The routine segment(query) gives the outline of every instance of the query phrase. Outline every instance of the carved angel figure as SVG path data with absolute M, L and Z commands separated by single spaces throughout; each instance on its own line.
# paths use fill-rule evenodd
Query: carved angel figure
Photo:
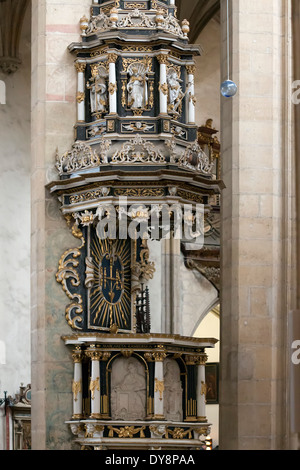
M 179 79 L 177 74 L 176 71 L 172 70 L 168 73 L 167 80 L 169 92 L 169 110 L 172 111 L 177 111 L 180 106 L 183 95 L 182 89 L 180 84 L 181 80 Z
M 128 106 L 131 108 L 144 108 L 148 103 L 148 97 L 147 70 L 143 64 L 134 64 L 129 68 L 129 72 L 130 78 L 127 86 L 128 96 Z
M 92 75 L 91 79 L 87 82 L 87 87 L 90 91 L 90 99 L 91 113 L 102 113 L 106 111 L 108 100 L 106 80 L 107 75 L 105 69 L 99 68 L 100 69 L 94 68 L 92 71 Z

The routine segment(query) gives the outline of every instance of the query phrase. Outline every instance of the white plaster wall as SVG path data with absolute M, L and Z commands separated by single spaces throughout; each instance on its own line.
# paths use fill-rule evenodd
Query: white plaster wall
M 197 271 L 188 269 L 185 267 L 183 255 L 181 256 L 180 271 L 180 291 L 181 301 L 182 323 L 182 334 L 185 336 L 193 336 L 201 321 L 210 310 L 210 309 L 214 307 L 218 301 L 218 292 L 212 284 L 202 275 Z M 201 331 L 198 330 L 200 337 L 204 337 Z
M 21 382 L 27 385 L 30 381 L 30 74 L 30 12 L 28 11 L 25 20 L 21 42 L 21 56 L 23 64 L 19 71 L 9 76 L 0 72 L 0 80 L 4 81 L 6 90 L 6 104 L 0 104 L 0 132 L 1 136 L 0 157 L 1 162 L 0 183 L 0 218 L 1 222 L 0 231 L 1 260 L 0 267 L 0 399 L 6 390 L 10 396 L 18 392 Z M 0 450 L 4 448 L 4 421 L 2 408 L 0 416 Z

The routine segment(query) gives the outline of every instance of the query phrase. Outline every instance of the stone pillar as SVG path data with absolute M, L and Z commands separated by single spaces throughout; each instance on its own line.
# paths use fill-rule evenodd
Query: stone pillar
M 110 114 L 116 114 L 117 112 L 117 93 L 116 72 L 116 64 L 115 66 L 118 56 L 118 55 L 114 53 L 109 53 L 108 55 L 109 69 L 109 110 Z
M 90 418 L 97 419 L 101 418 L 100 404 L 101 402 L 100 379 L 100 361 L 102 353 L 99 351 L 92 345 L 90 349 L 86 351 L 86 355 L 90 358 L 91 362 L 91 373 L 89 389 L 90 391 L 90 405 L 91 405 L 90 409 L 91 413 L 90 414 Z
M 161 332 L 169 334 L 182 334 L 183 326 L 181 316 L 181 302 L 180 279 L 180 240 L 175 238 L 171 235 L 169 239 L 166 238 L 161 241 L 162 245 L 162 315 Z
M 207 354 L 201 354 L 198 361 L 197 366 L 197 420 L 202 421 L 206 421 L 206 386 L 205 369 L 205 365 L 207 361 Z
M 292 11 L 291 16 L 292 20 L 293 54 L 293 80 L 297 84 L 297 88 L 293 88 L 294 97 L 293 101 L 294 123 L 295 155 L 294 163 L 295 169 L 294 173 L 295 193 L 295 197 L 296 201 L 295 206 L 296 215 L 299 214 L 300 202 L 300 91 L 299 87 L 300 73 L 300 3 L 296 0 L 292 0 Z M 292 348 L 294 340 L 298 341 L 300 338 L 300 285 L 299 281 L 300 265 L 300 220 L 299 216 L 295 218 L 295 248 L 296 257 L 295 261 L 296 265 L 294 278 L 296 285 L 296 299 L 295 304 L 291 310 L 289 327 L 290 331 L 289 344 L 291 355 L 296 351 Z M 291 361 L 290 366 L 290 385 L 289 396 L 291 397 L 290 414 L 290 426 L 293 444 L 289 447 L 296 450 L 299 449 L 300 441 L 300 409 L 298 397 L 299 391 L 298 385 L 300 384 L 300 366 L 297 362 Z
M 82 419 L 83 415 L 82 402 L 82 352 L 80 348 L 76 348 L 73 352 L 72 356 L 74 363 L 74 375 L 72 387 L 73 395 L 73 414 L 72 419 Z
M 188 91 L 188 124 L 195 124 L 195 105 L 196 101 L 195 94 L 195 66 L 190 64 L 187 68 L 188 77 L 187 81 Z
M 220 403 L 220 449 L 234 450 L 284 449 L 288 447 L 286 421 L 287 413 L 285 363 L 286 358 L 287 314 L 291 304 L 291 253 L 290 239 L 292 194 L 291 189 L 291 103 L 290 86 L 291 82 L 290 21 L 290 2 L 279 0 L 256 2 L 233 0 L 230 4 L 230 37 L 231 65 L 230 78 L 238 84 L 238 93 L 233 99 L 222 98 L 221 122 L 222 148 L 222 176 L 225 186 L 222 197 L 221 273 L 222 278 L 220 343 L 221 351 Z M 226 1 L 221 3 L 222 51 L 222 81 L 226 79 Z
M 158 54 L 157 58 L 160 64 L 160 83 L 159 87 L 160 95 L 160 114 L 164 114 L 163 115 L 167 114 L 168 91 L 167 78 L 167 69 L 168 59 L 166 54 Z
M 163 347 L 157 349 L 153 354 L 155 362 L 154 379 L 155 383 L 154 384 L 154 419 L 165 419 L 164 414 L 164 373 L 163 362 L 166 357 L 166 354 Z
M 73 378 L 73 363 L 67 360 L 60 336 L 71 333 L 63 315 L 66 305 L 55 278 L 57 263 L 61 256 L 62 251 L 78 246 L 78 241 L 70 233 L 69 228 L 59 212 L 59 205 L 49 194 L 44 186 L 54 178 L 53 165 L 56 149 L 63 153 L 70 149 L 74 141 L 74 131 L 72 124 L 77 121 L 76 108 L 77 75 L 74 65 L 74 56 L 68 53 L 69 44 L 80 41 L 81 33 L 79 21 L 84 11 L 88 12 L 91 4 L 90 0 L 83 0 L 74 4 L 73 0 L 67 0 L 59 5 L 51 0 L 32 0 L 31 5 L 32 12 L 31 101 L 31 286 L 31 347 L 32 355 L 31 372 L 32 394 L 32 450 L 68 449 L 72 438 L 68 429 L 61 426 L 61 414 L 72 416 L 72 396 L 66 392 L 61 377 L 62 370 Z
M 77 104 L 77 119 L 80 123 L 85 121 L 85 73 L 86 63 L 76 62 L 75 65 L 76 70 L 78 75 L 77 80 L 77 98 L 76 96 Z

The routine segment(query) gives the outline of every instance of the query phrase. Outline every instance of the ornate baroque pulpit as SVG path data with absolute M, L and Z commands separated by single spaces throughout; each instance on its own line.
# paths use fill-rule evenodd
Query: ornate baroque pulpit
M 91 5 L 90 16 L 81 18 L 81 41 L 70 45 L 77 75 L 77 117 L 74 146 L 63 155 L 57 154 L 58 179 L 49 184 L 50 192 L 59 199 L 62 212 L 77 242 L 64 253 L 59 261 L 57 277 L 68 299 L 65 315 L 71 333 L 62 338 L 74 361 L 73 396 L 73 415 L 66 419 L 77 443 L 84 449 L 200 449 L 211 428 L 206 418 L 205 377 L 206 349 L 215 347 L 216 339 L 181 336 L 181 324 L 184 320 L 175 301 L 181 293 L 173 281 L 176 277 L 174 261 L 182 244 L 189 250 L 198 249 L 203 239 L 202 221 L 209 215 L 213 203 L 223 184 L 213 176 L 214 164 L 199 145 L 195 114 L 194 78 L 195 70 L 194 57 L 200 54 L 198 47 L 188 43 L 189 24 L 185 21 L 179 24 L 174 0 L 98 0 Z M 162 280 L 160 284 L 152 284 L 159 274 Z M 155 262 L 151 257 L 156 246 L 156 252 Z M 162 261 L 167 275 L 163 278 Z

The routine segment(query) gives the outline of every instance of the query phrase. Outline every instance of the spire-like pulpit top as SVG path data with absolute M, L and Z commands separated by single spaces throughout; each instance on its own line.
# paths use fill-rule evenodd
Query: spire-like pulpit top
M 146 29 L 148 35 L 157 31 L 162 32 L 169 33 L 177 39 L 188 41 L 189 23 L 186 19 L 180 24 L 177 18 L 177 7 L 174 0 L 98 0 L 98 3 L 93 3 L 91 10 L 91 18 L 89 19 L 84 16 L 81 20 L 81 28 L 86 41 L 90 41 L 93 35 L 109 31 L 116 31 L 121 30 L 123 33 L 136 35 L 138 31 L 143 33 Z
M 95 0 L 93 6 L 95 9 L 100 7 L 103 9 L 110 9 L 113 7 L 120 9 L 131 10 L 137 9 L 146 10 L 156 10 L 160 8 L 167 8 L 171 14 L 176 14 L 177 8 L 175 4 L 175 0 Z

